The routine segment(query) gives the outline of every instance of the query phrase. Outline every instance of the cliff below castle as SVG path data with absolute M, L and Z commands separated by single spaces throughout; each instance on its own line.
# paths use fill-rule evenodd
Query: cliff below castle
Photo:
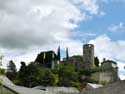
M 108 85 L 106 85 L 103 87 L 102 87 L 95 89 L 87 90 L 87 92 L 81 94 L 125 94 L 125 81 L 119 81 Z

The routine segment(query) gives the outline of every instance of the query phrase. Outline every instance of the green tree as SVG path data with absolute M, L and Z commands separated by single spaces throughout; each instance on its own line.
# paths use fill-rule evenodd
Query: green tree
M 16 66 L 12 60 L 10 60 L 8 65 L 7 68 L 7 77 L 11 80 L 15 79 L 17 70 L 16 67 Z
M 75 87 L 80 88 L 80 84 L 79 79 L 80 78 L 78 74 L 79 73 L 75 71 L 75 67 L 71 65 L 65 65 L 61 64 L 56 66 L 58 66 L 58 68 L 55 68 L 53 71 L 53 73 L 58 74 L 59 80 L 58 85 L 61 86 L 67 86 L 67 87 L 71 86 Z
M 50 69 L 43 68 L 39 68 L 39 75 L 37 76 L 38 78 L 38 82 L 43 85 L 45 86 L 50 85 L 48 86 L 53 86 L 57 85 L 58 81 L 58 76 L 53 73 L 52 72 Z
M 27 81 L 26 83 L 27 77 L 26 78 L 27 74 L 27 67 L 25 63 L 26 62 L 21 61 L 21 66 L 18 73 L 18 77 L 17 80 L 18 80 L 16 84 L 24 86 L 26 86 L 26 85 Z
M 95 57 L 95 66 L 99 67 L 99 61 L 98 57 Z
M 59 45 L 57 52 L 57 57 L 60 62 L 61 55 L 60 57 L 60 47 Z
M 68 48 L 66 48 L 66 60 L 70 59 L 69 58 L 69 55 Z
M 26 66 L 24 62 L 22 62 L 22 65 L 19 72 L 19 79 L 18 77 L 19 83 L 17 84 L 28 87 L 33 87 L 38 85 L 42 85 L 47 86 L 47 85 L 52 86 L 57 84 L 57 80 L 58 78 L 55 74 L 54 75 L 50 69 L 44 68 L 34 63 L 33 62 Z

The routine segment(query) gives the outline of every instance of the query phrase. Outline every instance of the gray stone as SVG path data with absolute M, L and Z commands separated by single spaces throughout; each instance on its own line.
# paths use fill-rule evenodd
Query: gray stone
M 90 69 L 88 68 L 92 68 L 95 64 L 94 63 L 94 45 L 92 44 L 87 44 L 83 45 L 83 61 L 85 64 L 85 68 Z

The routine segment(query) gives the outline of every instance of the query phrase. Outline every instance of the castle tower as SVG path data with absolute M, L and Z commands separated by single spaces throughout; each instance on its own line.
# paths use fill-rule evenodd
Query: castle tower
M 85 68 L 89 69 L 95 66 L 94 61 L 94 45 L 92 44 L 87 44 L 83 45 L 83 61 L 85 65 Z

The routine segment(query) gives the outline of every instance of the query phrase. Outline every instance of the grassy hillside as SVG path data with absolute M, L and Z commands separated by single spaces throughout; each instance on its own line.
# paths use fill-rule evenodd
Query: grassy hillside
M 2 86 L 0 86 L 0 94 L 17 94 L 13 92 L 6 88 Z

